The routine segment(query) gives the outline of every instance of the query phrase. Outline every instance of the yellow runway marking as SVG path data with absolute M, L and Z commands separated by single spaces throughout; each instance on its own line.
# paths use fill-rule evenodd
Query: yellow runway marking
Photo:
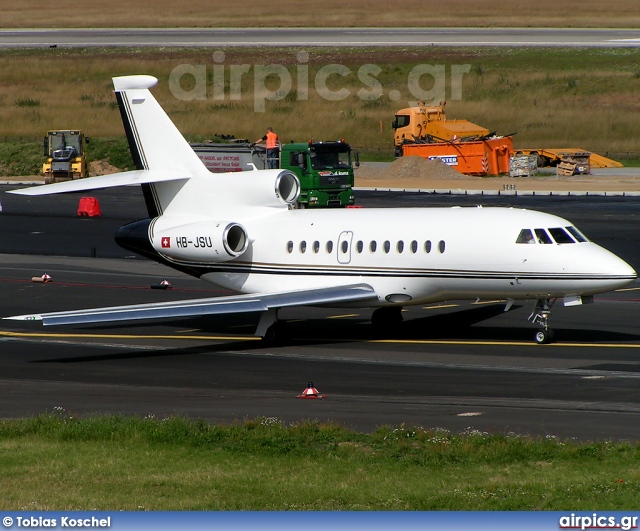
M 539 345 L 531 341 L 484 341 L 444 340 L 396 339 L 357 339 L 333 338 L 334 341 L 389 344 L 426 345 L 507 346 L 516 346 L 533 347 L 542 349 L 550 347 L 597 348 L 640 349 L 640 344 L 583 343 L 553 343 L 546 345 Z M 192 336 L 161 335 L 103 334 L 72 334 L 50 333 L 27 333 L 0 331 L 0 337 L 17 338 L 31 338 L 72 339 L 76 338 L 89 339 L 135 339 L 146 340 L 155 339 L 180 340 L 229 341 L 260 341 L 261 338 L 253 336 L 208 336 L 204 335 Z M 325 341 L 331 338 L 321 338 L 316 341 Z
M 435 309 L 439 309 L 456 307 L 461 306 L 458 304 L 450 304 L 446 305 L 428 306 L 423 307 L 423 309 L 428 310 Z
M 329 316 L 326 318 L 331 319 L 337 319 L 353 317 L 356 317 L 360 314 L 345 314 L 343 315 L 339 315 Z
M 540 348 L 551 347 L 569 347 L 592 348 L 619 348 L 640 349 L 640 344 L 581 343 L 553 343 L 545 345 L 539 345 L 533 342 L 525 341 L 520 342 L 510 341 L 473 341 L 451 340 L 420 340 L 384 339 L 375 339 L 371 340 L 363 340 L 364 342 L 375 343 L 407 344 L 426 345 L 466 345 L 471 346 L 475 345 L 482 346 L 523 346 Z
M 619 292 L 633 291 L 640 290 L 640 288 L 625 288 L 616 290 L 614 291 Z
M 476 301 L 471 304 L 474 305 L 479 305 L 490 304 L 503 303 L 507 301 L 503 300 L 488 300 L 486 301 Z

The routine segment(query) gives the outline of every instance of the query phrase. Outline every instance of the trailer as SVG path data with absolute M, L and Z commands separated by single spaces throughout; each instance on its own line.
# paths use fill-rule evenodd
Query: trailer
M 522 149 L 518 148 L 516 152 L 526 155 L 535 155 L 538 160 L 538 167 L 555 167 L 567 159 L 574 159 L 582 156 L 582 154 L 587 153 L 589 157 L 589 164 L 590 168 L 606 168 L 623 167 L 622 164 L 614 160 L 592 152 L 579 148 L 540 148 Z

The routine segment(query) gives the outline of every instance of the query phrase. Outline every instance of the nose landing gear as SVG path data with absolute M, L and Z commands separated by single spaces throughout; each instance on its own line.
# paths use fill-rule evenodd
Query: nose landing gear
M 539 344 L 547 344 L 552 342 L 554 337 L 553 331 L 549 327 L 549 323 L 548 323 L 551 313 L 551 308 L 557 299 L 537 299 L 534 309 L 528 319 L 531 322 L 540 326 L 541 330 L 537 331 L 535 335 L 535 341 Z

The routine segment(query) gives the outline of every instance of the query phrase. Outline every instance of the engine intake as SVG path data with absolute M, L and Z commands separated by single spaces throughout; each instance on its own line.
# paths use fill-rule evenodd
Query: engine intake
M 275 181 L 275 186 L 276 196 L 282 199 L 286 203 L 290 205 L 296 202 L 300 193 L 300 183 L 297 176 L 293 173 L 289 171 L 281 171 L 278 175 Z
M 156 218 L 150 225 L 149 232 L 150 240 L 153 247 L 158 253 L 168 258 L 181 261 L 197 263 L 211 263 L 224 262 L 239 257 L 247 250 L 249 243 L 249 238 L 245 228 L 237 222 L 221 221 L 199 222 L 172 227 L 162 228 L 163 218 Z

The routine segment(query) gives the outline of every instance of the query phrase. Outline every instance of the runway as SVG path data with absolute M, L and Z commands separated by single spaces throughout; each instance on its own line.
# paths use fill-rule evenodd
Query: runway
M 640 45 L 640 30 L 632 29 L 521 28 L 434 28 L 158 28 L 148 29 L 132 28 L 94 29 L 28 29 L 0 31 L 0 47 L 159 47 L 290 46 L 314 47 L 377 46 L 503 46 L 580 47 L 636 47 Z
M 554 307 L 552 322 L 558 342 L 547 346 L 536 345 L 528 319 L 533 303 L 525 303 L 504 314 L 502 302 L 485 301 L 479 304 L 458 301 L 406 309 L 402 331 L 392 336 L 378 336 L 369 324 L 370 312 L 307 308 L 282 312 L 282 317 L 290 321 L 293 341 L 284 347 L 267 347 L 250 335 L 258 316 L 186 319 L 177 321 L 45 328 L 36 323 L 0 321 L 0 417 L 11 418 L 62 408 L 73 415 L 116 413 L 163 417 L 176 414 L 226 423 L 263 416 L 294 422 L 304 419 L 331 420 L 357 430 L 370 431 L 383 424 L 447 428 L 455 433 L 468 430 L 553 436 L 583 440 L 640 439 L 640 332 L 637 328 L 640 284 L 636 282 L 626 290 L 597 296 L 595 304 L 574 308 Z M 0 214 L 0 314 L 7 315 L 107 305 L 207 297 L 226 293 L 213 286 L 132 256 L 109 241 L 118 226 L 145 215 L 141 194 L 130 189 L 96 191 L 104 215 L 98 219 L 76 218 L 77 194 L 30 198 L 1 194 L 3 210 Z M 573 221 L 587 236 L 615 252 L 639 270 L 638 198 L 566 197 L 454 197 L 399 193 L 359 193 L 362 206 L 448 206 L 476 204 L 527 207 L 556 213 Z M 327 399 L 297 400 L 309 380 Z M 50 284 L 31 283 L 31 277 L 46 272 L 54 278 Z M 174 287 L 166 291 L 149 288 L 165 276 Z

